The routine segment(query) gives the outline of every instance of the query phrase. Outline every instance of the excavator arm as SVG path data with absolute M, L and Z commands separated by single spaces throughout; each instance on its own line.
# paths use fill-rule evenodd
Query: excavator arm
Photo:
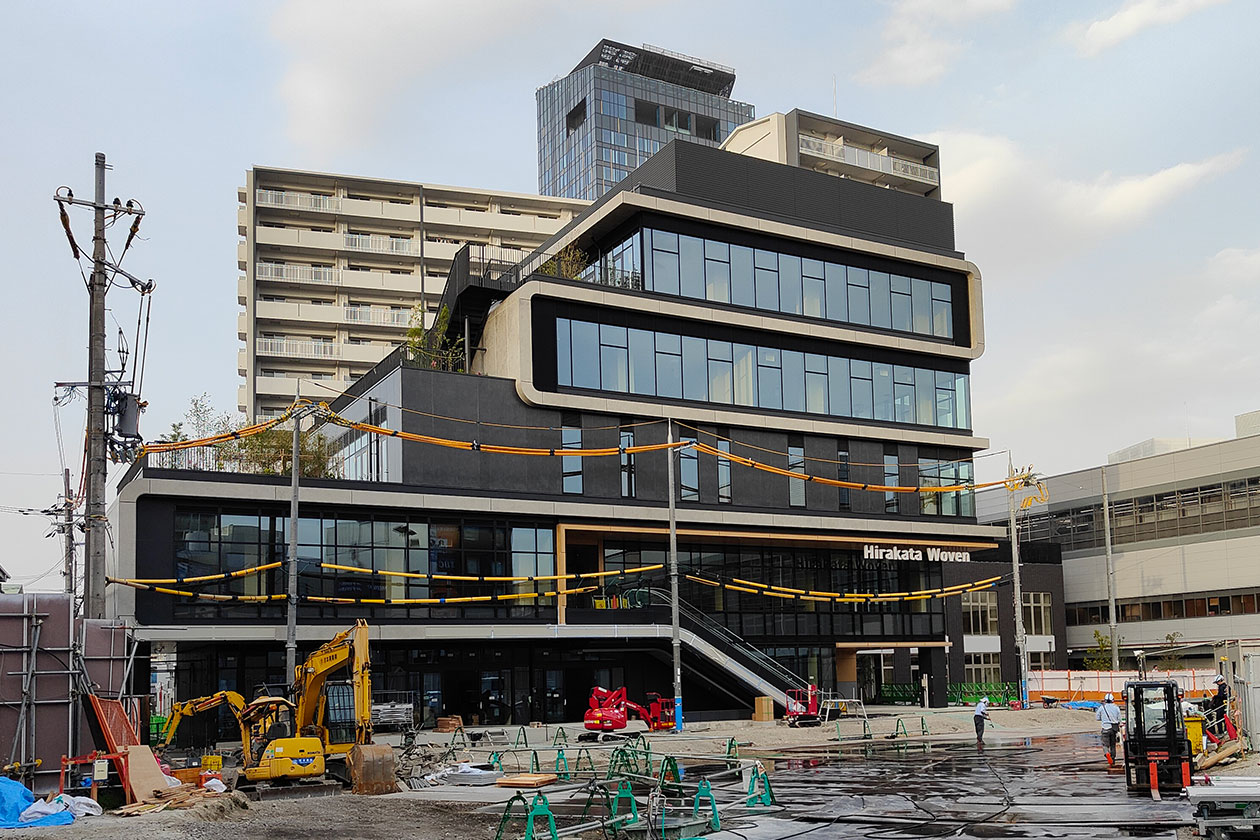
M 293 693 L 296 705 L 295 724 L 297 733 L 316 732 L 327 742 L 324 720 L 325 713 L 323 691 L 326 680 L 330 675 L 346 665 L 350 665 L 354 707 L 355 744 L 370 744 L 372 731 L 371 714 L 371 692 L 369 642 L 369 625 L 360 618 L 353 627 L 340 633 L 313 653 L 295 672 Z
M 232 691 L 221 691 L 212 695 L 174 703 L 171 715 L 168 719 L 161 735 L 161 739 L 158 745 L 159 749 L 169 746 L 180 724 L 184 718 L 210 710 L 225 704 L 232 709 L 234 719 L 240 724 L 240 714 L 245 705 L 244 698 L 239 693 Z M 241 724 L 243 742 L 248 743 L 248 729 Z

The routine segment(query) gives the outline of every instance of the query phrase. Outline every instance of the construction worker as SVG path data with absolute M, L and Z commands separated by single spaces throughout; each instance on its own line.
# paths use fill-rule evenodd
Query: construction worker
M 1224 739 L 1226 732 L 1224 718 L 1228 711 L 1228 705 L 1230 690 L 1224 675 L 1218 674 L 1214 679 L 1216 693 L 1209 699 L 1208 704 L 1207 716 L 1209 728 L 1217 738 Z
M 1105 755 L 1109 765 L 1115 766 L 1115 753 L 1121 719 L 1121 714 L 1111 693 L 1107 693 L 1102 704 L 1098 708 L 1096 712 L 1096 719 L 1101 723 L 1101 735 L 1105 748 Z
M 988 714 L 989 698 L 985 696 L 976 704 L 973 715 L 978 747 L 983 747 L 983 738 L 985 726 L 985 721 L 990 719 Z

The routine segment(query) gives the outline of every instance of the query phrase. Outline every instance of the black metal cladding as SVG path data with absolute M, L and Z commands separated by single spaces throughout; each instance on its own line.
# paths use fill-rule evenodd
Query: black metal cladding
M 682 200 L 705 207 L 728 210 L 850 236 L 957 257 L 952 204 L 795 167 L 754 158 L 689 142 L 672 140 L 541 247 L 545 249 L 621 192 L 628 191 Z

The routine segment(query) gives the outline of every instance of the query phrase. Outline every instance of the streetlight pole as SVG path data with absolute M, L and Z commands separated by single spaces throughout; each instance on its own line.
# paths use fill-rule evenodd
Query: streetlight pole
M 1117 641 L 1117 611 L 1115 585 L 1115 574 L 1112 543 L 1111 522 L 1106 467 L 1101 466 L 1102 509 L 1104 521 L 1104 533 L 1108 594 L 1110 646 L 1111 654 L 1111 668 L 1113 672 L 1119 670 L 1119 661 Z
M 672 445 L 667 451 L 668 521 L 669 536 L 668 545 L 671 591 L 671 633 L 674 697 L 674 730 L 680 732 L 683 728 L 683 706 L 681 676 L 679 609 L 680 603 L 677 546 L 675 470 L 675 458 L 678 452 L 672 446 L 674 439 L 672 419 L 667 421 L 667 442 Z
M 1027 706 L 1027 684 L 1026 680 L 1027 670 L 1026 632 L 1022 609 L 1022 591 L 1020 573 L 1020 555 L 1016 516 L 1015 483 L 1015 472 L 1008 452 L 1008 474 L 1009 478 L 1008 501 L 1009 532 L 1012 558 L 1016 641 L 1018 656 L 1018 679 L 1021 704 Z

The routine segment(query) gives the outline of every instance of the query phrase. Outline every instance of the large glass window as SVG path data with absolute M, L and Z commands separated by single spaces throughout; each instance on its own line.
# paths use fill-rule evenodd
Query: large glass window
M 680 499 L 684 501 L 699 501 L 700 497 L 699 482 L 699 465 L 698 454 L 693 447 L 686 447 L 679 450 L 679 465 Z M 685 443 L 695 443 L 695 437 L 682 437 L 681 440 Z
M 1032 635 L 1053 635 L 1052 610 L 1052 593 L 1046 592 L 1023 592 L 1022 596 L 1025 633 Z
M 664 231 L 646 229 L 632 235 L 606 252 L 584 279 L 629 288 L 645 288 L 658 293 L 724 303 L 946 339 L 953 340 L 953 289 L 952 284 L 851 266 Z M 646 271 L 640 271 L 640 258 Z
M 791 472 L 803 475 L 806 473 L 804 448 L 802 436 L 793 435 L 789 437 L 787 469 Z M 803 480 L 795 479 L 788 479 L 789 501 L 789 507 L 804 507 L 806 503 L 806 484 Z
M 730 504 L 733 498 L 731 480 L 731 462 L 723 458 L 717 458 L 718 489 L 718 503 L 723 504 Z M 730 454 L 730 441 L 726 439 L 718 439 L 716 448 L 721 452 Z
M 997 591 L 989 589 L 976 592 L 964 592 L 961 596 L 961 603 L 963 618 L 963 634 L 968 635 L 998 635 L 997 600 Z
M 557 377 L 558 385 L 704 402 L 901 423 L 966 429 L 969 419 L 967 374 L 948 372 L 733 343 L 727 341 L 605 325 L 570 319 L 557 319 Z
M 581 494 L 583 490 L 582 456 L 562 456 L 563 492 L 567 494 Z M 582 431 L 580 427 L 566 426 L 562 428 L 562 449 L 582 449 Z
M 619 445 L 621 449 L 620 458 L 621 494 L 623 498 L 635 498 L 636 494 L 635 467 L 635 455 L 625 450 L 635 447 L 635 430 L 631 427 L 622 427 L 619 433 Z
M 1002 682 L 1000 667 L 1000 653 L 966 653 L 964 657 L 964 681 L 973 684 L 993 684 Z
M 883 481 L 886 486 L 900 486 L 899 465 L 897 454 L 884 454 L 884 460 Z M 900 493 L 885 491 L 885 511 L 889 513 L 897 513 L 900 509 Z
M 846 443 L 838 445 L 837 456 L 837 479 L 843 481 L 850 481 L 850 458 Z M 847 511 L 851 509 L 850 488 L 840 486 L 839 491 L 838 510 Z

